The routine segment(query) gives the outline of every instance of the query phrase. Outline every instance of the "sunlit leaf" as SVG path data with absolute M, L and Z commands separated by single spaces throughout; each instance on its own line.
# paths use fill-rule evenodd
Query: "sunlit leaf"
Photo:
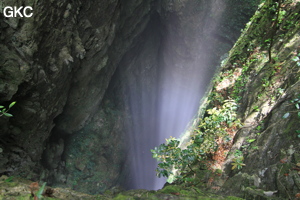
M 237 163 L 232 163 L 232 165 L 233 165 L 231 169 L 233 170 L 237 167 Z
M 299 57 L 296 56 L 291 59 L 296 62 L 299 61 Z
M 285 113 L 282 118 L 285 119 L 289 117 L 290 113 Z
M 251 143 L 257 140 L 255 139 L 249 139 L 248 142 Z
M 10 102 L 9 108 L 13 107 L 16 103 L 17 102 L 12 102 L 11 104 Z
M 38 198 L 42 198 L 42 196 L 44 189 L 46 185 L 46 181 L 38 191 L 36 194 L 36 195 Z

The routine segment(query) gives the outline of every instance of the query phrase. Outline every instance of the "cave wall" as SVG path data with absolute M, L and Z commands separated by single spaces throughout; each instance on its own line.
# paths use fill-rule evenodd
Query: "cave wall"
M 276 13 L 271 8 L 278 8 L 278 4 L 274 1 L 270 1 L 261 6 L 249 24 L 247 29 L 231 51 L 230 55 L 223 72 L 227 71 L 237 60 L 246 60 L 238 65 L 243 68 L 241 76 L 245 79 L 244 86 L 242 86 L 240 94 L 240 106 L 237 113 L 243 124 L 235 136 L 233 145 L 229 154 L 224 164 L 224 175 L 227 179 L 224 184 L 222 191 L 233 194 L 239 191 L 241 197 L 248 199 L 296 199 L 299 195 L 300 184 L 299 171 L 299 157 L 300 153 L 299 138 L 299 119 L 300 72 L 299 68 L 300 64 L 296 62 L 300 50 L 299 23 L 299 17 L 300 3 L 296 1 L 282 2 L 279 12 L 284 15 L 274 24 Z M 245 165 L 241 170 L 232 170 L 232 165 L 236 150 L 241 151 L 244 158 L 243 162 Z M 273 43 L 269 44 L 267 39 L 272 37 Z M 250 66 L 248 70 L 244 70 L 246 66 Z
M 73 2 L 73 6 L 65 2 L 54 3 L 49 2 L 17 1 L 3 1 L 1 5 L 8 5 L 13 4 L 19 7 L 24 3 L 35 8 L 35 15 L 31 18 L 22 19 L 20 18 L 5 18 L 1 13 L 1 103 L 13 101 L 17 101 L 16 105 L 10 112 L 15 116 L 12 118 L 1 118 L 1 143 L 3 151 L 1 155 L 1 173 L 12 173 L 19 174 L 30 177 L 38 171 L 37 167 L 44 149 L 44 143 L 49 136 L 54 125 L 53 119 L 61 113 L 66 102 L 71 83 L 72 76 L 72 72 L 78 68 L 79 60 L 84 57 L 85 51 L 74 25 L 78 21 L 77 14 L 80 8 L 80 2 Z M 57 9 L 47 9 L 53 7 Z
M 120 8 L 118 21 L 114 22 L 109 25 L 115 27 L 116 31 L 114 39 L 108 45 L 107 53 L 104 54 L 100 51 L 105 51 L 105 47 L 99 47 L 99 52 L 92 57 L 96 59 L 88 59 L 82 64 L 83 68 L 78 74 L 81 77 L 82 83 L 75 83 L 72 87 L 70 94 L 74 94 L 76 98 L 72 98 L 65 108 L 64 112 L 57 120 L 58 124 L 55 130 L 59 135 L 61 132 L 73 134 L 67 138 L 69 142 L 64 151 L 65 168 L 57 174 L 58 176 L 67 174 L 66 182 L 62 181 L 55 176 L 55 182 L 66 184 L 77 190 L 92 193 L 102 192 L 106 189 L 116 185 L 123 185 L 126 177 L 126 157 L 124 124 L 126 120 L 122 108 L 118 107 L 119 102 L 118 99 L 119 94 L 114 95 L 109 93 L 115 89 L 106 90 L 118 64 L 124 55 L 132 46 L 136 39 L 146 27 L 150 18 L 151 10 L 151 1 L 127 1 L 121 3 L 116 9 Z M 98 66 L 99 74 L 94 73 L 94 71 L 86 71 L 87 66 Z M 103 15 L 112 16 L 109 12 L 113 9 L 110 7 Z M 90 80 L 86 82 L 86 76 L 91 76 Z M 111 98 L 103 98 L 106 96 L 114 96 Z M 99 11 L 93 11 L 96 16 Z M 94 20 L 99 20 L 97 15 Z M 103 25 L 105 30 L 107 25 Z M 83 91 L 78 94 L 78 90 Z M 80 126 L 81 122 L 85 126 Z M 87 30 L 82 32 L 86 34 Z M 99 35 L 103 37 L 100 31 Z M 87 11 L 82 12 L 84 15 Z M 94 45 L 98 46 L 98 42 Z
M 185 73 L 188 67 L 194 69 L 201 63 L 209 67 L 193 74 L 200 78 L 203 85 L 210 80 L 208 74 L 212 75 L 219 57 L 231 47 L 239 34 L 239 30 L 251 15 L 255 7 L 252 3 L 244 7 L 240 4 L 232 1 L 153 1 L 149 0 L 105 1 L 83 2 L 78 0 L 54 2 L 18 0 L 14 1 L 4 0 L 1 5 L 28 5 L 34 8 L 33 18 L 5 18 L 1 13 L 0 20 L 1 35 L 0 84 L 0 105 L 7 105 L 12 101 L 18 102 L 10 111 L 15 117 L 9 118 L 0 117 L 0 174 L 19 175 L 34 180 L 44 180 L 51 184 L 65 185 L 84 192 L 95 193 L 123 183 L 127 177 L 127 162 L 124 134 L 130 130 L 132 119 L 130 115 L 134 107 L 124 100 L 131 98 L 126 91 L 135 92 L 140 101 L 140 106 L 144 108 L 147 103 L 143 102 L 141 96 L 149 101 L 155 108 L 158 96 L 149 96 L 153 92 L 163 92 L 167 85 L 158 87 L 152 83 L 165 85 L 161 75 L 171 69 L 179 73 Z M 163 30 L 155 34 L 150 33 L 159 27 Z M 158 111 L 151 107 L 146 109 L 154 113 Z M 151 18 L 159 22 L 153 22 L 149 23 Z M 188 75 L 182 80 L 189 80 Z M 240 22 L 235 20 L 242 16 Z M 205 50 L 204 54 L 198 53 Z M 148 95 L 144 96 L 149 91 Z
M 228 58 L 223 60 L 220 70 L 216 75 L 213 81 L 207 97 L 204 101 L 203 107 L 199 110 L 199 119 L 191 129 L 207 135 L 211 136 L 219 130 L 224 130 L 227 135 L 221 137 L 216 134 L 213 139 L 218 147 L 208 161 L 208 172 L 204 170 L 199 170 L 199 163 L 196 163 L 198 171 L 194 175 L 203 187 L 223 195 L 234 195 L 246 199 L 299 199 L 300 180 L 299 175 L 299 132 L 299 121 L 300 117 L 299 106 L 300 77 L 299 48 L 300 41 L 299 32 L 299 13 L 300 5 L 299 1 L 266 1 L 260 5 L 255 14 L 247 25 L 241 36 L 230 51 Z M 221 106 L 229 101 L 237 103 L 237 110 L 230 116 L 236 118 L 238 123 L 232 126 L 230 120 L 223 119 L 217 126 L 199 129 L 199 125 L 214 115 L 211 110 L 222 110 Z M 227 140 L 228 135 L 233 140 Z M 213 170 L 216 174 L 210 174 Z
M 34 14 L 32 18 L 5 18 L 1 13 L 1 84 L 0 101 L 3 105 L 12 101 L 18 101 L 11 111 L 13 118 L 1 118 L 1 168 L 1 173 L 10 174 L 18 174 L 35 180 L 39 179 L 39 175 L 42 171 L 42 177 L 54 177 L 53 180 L 66 184 L 67 177 L 58 172 L 61 168 L 65 168 L 66 163 L 60 163 L 62 155 L 65 149 L 65 138 L 81 129 L 87 120 L 92 116 L 97 114 L 106 89 L 119 61 L 124 53 L 129 49 L 134 38 L 142 32 L 149 19 L 151 1 L 98 1 L 94 2 L 66 1 L 56 2 L 50 1 L 46 2 L 36 1 L 3 1 L 2 6 L 11 5 L 20 6 L 25 4 L 34 8 Z M 101 116 L 95 117 L 97 121 L 101 121 Z M 43 156 L 43 168 L 40 161 Z

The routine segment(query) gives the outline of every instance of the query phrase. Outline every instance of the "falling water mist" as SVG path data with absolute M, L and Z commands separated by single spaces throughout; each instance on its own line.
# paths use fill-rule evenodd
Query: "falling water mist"
M 180 19 L 176 16 L 169 13 L 165 20 L 161 22 L 158 13 L 151 21 L 133 50 L 126 55 L 121 66 L 124 70 L 123 74 L 126 78 L 126 83 L 124 87 L 124 95 L 128 96 L 126 101 L 128 112 L 131 117 L 128 123 L 128 163 L 130 171 L 126 186 L 129 189 L 161 189 L 167 179 L 156 177 L 156 172 L 157 162 L 152 157 L 150 150 L 164 142 L 169 136 L 178 137 L 184 131 L 187 125 L 197 112 L 199 106 L 199 102 L 215 70 L 216 62 L 218 58 L 211 56 L 214 49 L 214 44 L 208 39 L 207 35 L 213 34 L 216 26 L 217 26 L 216 19 L 220 18 L 223 10 L 226 7 L 217 1 L 212 1 L 209 11 L 201 12 L 197 14 L 186 11 L 193 21 L 184 20 Z M 215 13 L 214 21 L 210 21 L 209 12 Z M 186 26 L 187 29 L 179 28 Z

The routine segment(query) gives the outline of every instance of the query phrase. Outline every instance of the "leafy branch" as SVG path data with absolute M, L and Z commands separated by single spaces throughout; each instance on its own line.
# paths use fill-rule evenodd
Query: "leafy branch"
M 236 113 L 237 105 L 234 100 L 229 100 L 225 100 L 223 105 L 207 110 L 208 116 L 202 119 L 198 127 L 195 131 L 186 148 L 181 149 L 179 145 L 181 140 L 174 138 L 166 139 L 166 143 L 160 145 L 151 150 L 153 158 L 157 159 L 159 163 L 156 171 L 158 177 L 168 177 L 170 183 L 177 179 L 186 182 L 191 182 L 190 174 L 196 175 L 196 172 L 192 169 L 196 165 L 206 165 L 208 156 L 216 152 L 218 148 L 217 139 L 220 138 L 225 138 L 229 136 L 226 131 L 228 127 L 239 126 L 239 120 L 236 119 Z M 175 170 L 177 174 L 174 174 Z
M 12 102 L 12 104 L 11 102 L 9 106 L 7 110 L 7 108 L 5 108 L 5 106 L 0 105 L 0 117 L 4 116 L 8 117 L 12 117 L 13 115 L 7 112 L 16 104 L 16 102 Z

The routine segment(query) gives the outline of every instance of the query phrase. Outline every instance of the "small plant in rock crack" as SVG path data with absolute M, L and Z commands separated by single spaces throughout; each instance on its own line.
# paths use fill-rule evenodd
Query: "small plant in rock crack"
M 230 169 L 234 170 L 236 168 L 239 170 L 240 169 L 244 166 L 246 165 L 243 163 L 244 157 L 243 156 L 239 156 L 241 157 L 234 158 L 232 164 L 231 162 L 232 168 Z
M 292 102 L 295 106 L 297 110 L 295 111 L 291 111 L 284 114 L 283 117 L 285 119 L 289 117 L 290 115 L 290 113 L 295 112 L 297 113 L 298 118 L 300 118 L 300 96 L 299 94 L 298 98 L 296 98 L 292 100 L 291 99 L 291 104 Z
M 236 150 L 234 154 L 235 158 L 234 157 L 232 161 L 234 162 L 231 163 L 232 167 L 231 169 L 233 170 L 237 168 L 238 170 L 242 168 L 242 167 L 246 165 L 243 162 L 244 158 L 243 156 L 243 152 L 239 150 Z
M 243 156 L 243 151 L 242 151 L 238 149 L 236 150 L 234 151 L 236 152 L 231 152 L 228 154 L 233 154 L 234 158 L 232 160 L 232 164 L 231 162 L 232 167 L 231 169 L 233 170 L 237 168 L 237 169 L 241 169 L 242 167 L 243 165 L 244 167 L 243 161 L 244 157 Z
M 256 139 L 247 139 L 248 144 L 249 143 L 252 143 L 256 141 Z
M 10 103 L 10 104 L 8 108 L 9 109 L 5 108 L 5 106 L 0 105 L 0 117 L 3 116 L 10 117 L 14 116 L 11 114 L 7 112 L 17 103 L 15 102 L 14 102 Z
M 254 106 L 253 109 L 255 112 L 259 112 L 260 111 L 259 106 Z
M 243 152 L 241 150 L 237 150 L 234 152 L 234 156 L 237 157 L 243 156 Z
M 52 189 L 46 189 L 48 190 L 44 191 L 45 190 L 46 182 L 40 187 L 38 183 L 39 182 L 35 182 L 31 183 L 29 187 L 31 194 L 31 195 L 33 198 L 35 200 L 43 199 L 43 197 L 52 196 L 53 191 Z M 49 191 L 52 191 L 52 192 L 50 195 Z
M 296 109 L 296 111 L 292 111 L 288 112 L 285 113 L 282 118 L 285 119 L 289 117 L 290 115 L 290 113 L 296 112 L 299 120 L 300 118 L 300 96 L 299 94 L 298 98 L 296 98 L 292 100 L 291 101 L 292 105 L 293 103 Z M 300 130 L 296 130 L 296 134 L 297 133 L 299 134 L 298 137 L 299 138 L 300 138 Z

